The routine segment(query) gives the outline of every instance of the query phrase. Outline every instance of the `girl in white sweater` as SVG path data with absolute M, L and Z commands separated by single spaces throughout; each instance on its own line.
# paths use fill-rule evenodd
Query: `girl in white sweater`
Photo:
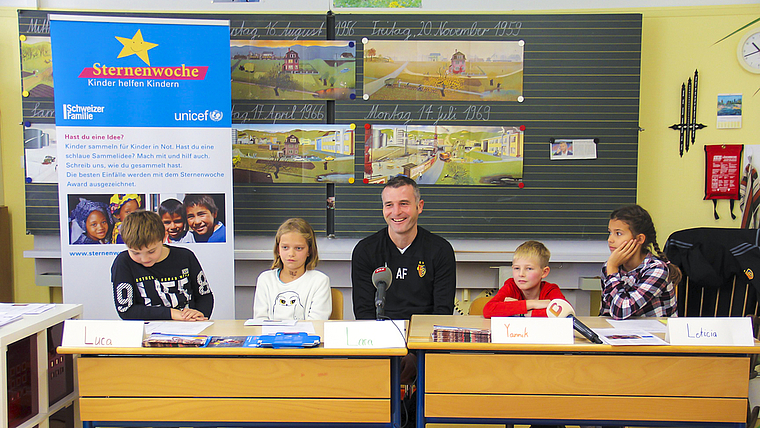
M 254 319 L 287 320 L 327 320 L 332 310 L 331 293 L 329 277 L 315 268 L 318 263 L 318 254 L 315 234 L 308 222 L 299 218 L 292 218 L 285 221 L 278 229 L 275 240 L 274 259 L 271 270 L 263 271 L 257 279 L 253 309 Z

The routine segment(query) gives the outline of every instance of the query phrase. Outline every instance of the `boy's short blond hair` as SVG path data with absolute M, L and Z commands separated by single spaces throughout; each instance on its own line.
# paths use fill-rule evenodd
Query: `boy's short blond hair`
M 165 228 L 159 215 L 151 211 L 139 210 L 133 212 L 126 216 L 121 225 L 120 229 L 120 233 L 124 242 L 128 248 L 138 250 L 150 247 L 164 240 L 165 234 Z
M 546 248 L 544 244 L 538 241 L 534 241 L 527 241 L 517 247 L 513 256 L 513 260 L 521 258 L 534 258 L 538 260 L 542 268 L 548 266 L 550 258 L 550 251 Z

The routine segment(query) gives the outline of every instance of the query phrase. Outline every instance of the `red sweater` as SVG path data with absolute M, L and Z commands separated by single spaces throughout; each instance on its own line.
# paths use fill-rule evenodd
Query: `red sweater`
M 484 318 L 498 317 L 502 317 L 527 314 L 526 300 L 522 291 L 517 286 L 513 278 L 509 278 L 504 284 L 497 294 L 484 306 L 483 312 Z M 540 291 L 539 300 L 565 299 L 557 284 L 542 281 L 540 285 Z M 533 317 L 546 317 L 546 309 L 534 309 L 531 315 Z M 516 301 L 503 301 L 508 297 L 516 299 Z

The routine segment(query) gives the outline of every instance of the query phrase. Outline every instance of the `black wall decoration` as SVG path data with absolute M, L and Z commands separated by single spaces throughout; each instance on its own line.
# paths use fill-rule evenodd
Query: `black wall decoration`
M 690 145 L 693 146 L 695 142 L 696 132 L 698 129 L 702 129 L 707 126 L 700 123 L 696 123 L 697 99 L 698 89 L 698 71 L 695 70 L 692 84 L 692 78 L 689 78 L 687 83 L 682 83 L 681 92 L 680 117 L 680 122 L 669 127 L 675 130 L 679 130 L 679 153 L 681 157 L 684 155 L 684 150 L 688 153 Z

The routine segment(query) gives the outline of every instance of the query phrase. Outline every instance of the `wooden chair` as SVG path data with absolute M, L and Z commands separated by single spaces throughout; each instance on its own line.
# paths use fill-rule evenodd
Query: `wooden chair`
M 483 309 L 485 305 L 493 296 L 483 296 L 473 300 L 469 308 L 468 315 L 483 315 Z
M 332 304 L 332 311 L 329 317 L 329 320 L 343 320 L 343 308 L 344 304 L 343 293 L 339 289 L 335 288 L 331 288 Z
M 757 292 L 752 285 L 735 276 L 729 284 L 724 284 L 719 287 L 713 288 L 700 287 L 691 285 L 688 276 L 684 275 L 682 282 L 676 286 L 679 316 L 699 317 L 737 316 L 760 315 L 760 306 L 758 302 Z
M 715 288 L 700 287 L 691 284 L 688 276 L 684 275 L 680 283 L 676 287 L 679 316 L 700 317 L 735 317 L 748 316 L 752 318 L 753 324 L 753 333 L 755 337 L 760 339 L 760 323 L 758 297 L 758 293 L 752 285 L 736 276 L 728 283 Z M 750 409 L 748 401 L 747 427 L 755 427 L 760 411 L 760 405 Z M 753 355 L 750 359 L 749 375 L 750 379 L 757 377 L 756 367 L 758 360 L 758 355 Z

